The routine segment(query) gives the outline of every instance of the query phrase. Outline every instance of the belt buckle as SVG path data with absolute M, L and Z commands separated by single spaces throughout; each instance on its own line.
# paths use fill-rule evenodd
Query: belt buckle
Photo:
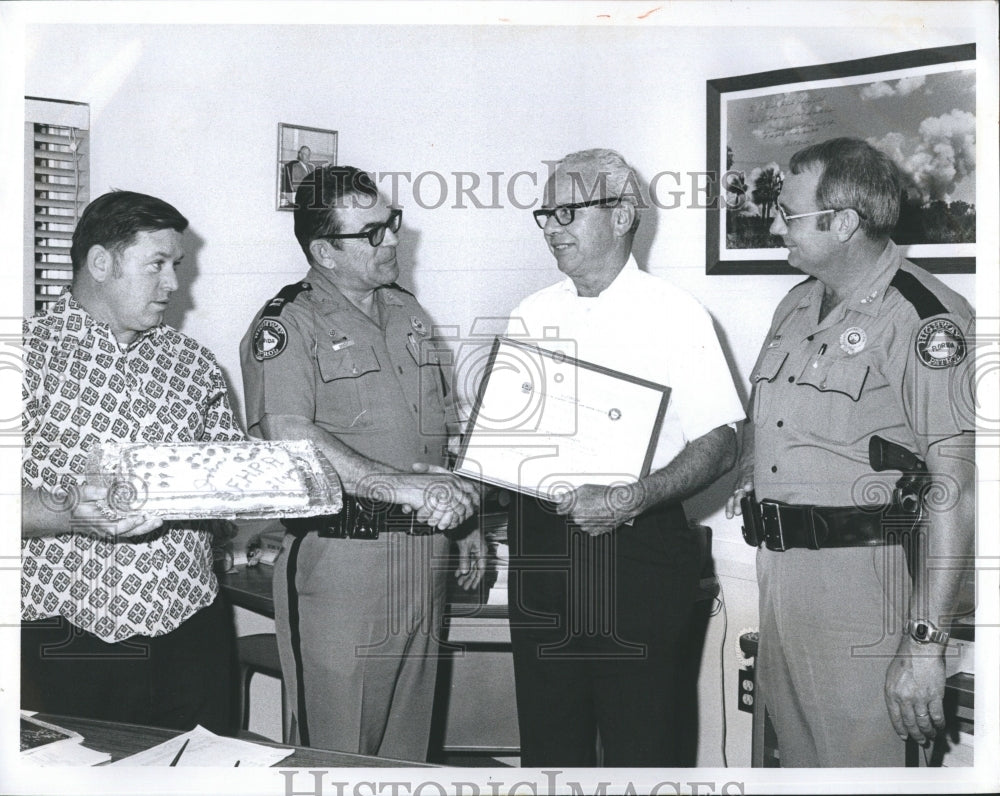
M 784 552 L 786 549 L 784 535 L 781 523 L 780 505 L 775 501 L 765 499 L 760 501 L 761 514 L 765 546 L 770 550 L 776 552 Z

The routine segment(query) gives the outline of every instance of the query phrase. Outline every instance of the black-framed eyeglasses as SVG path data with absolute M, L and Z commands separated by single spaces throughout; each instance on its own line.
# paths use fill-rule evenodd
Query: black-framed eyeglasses
M 378 222 L 368 225 L 364 230 L 354 233 L 344 233 L 320 236 L 324 239 L 349 239 L 366 238 L 372 247 L 377 247 L 382 244 L 387 229 L 397 233 L 401 227 L 402 209 L 398 208 L 391 208 L 389 218 L 384 222 Z
M 622 200 L 617 197 L 590 200 L 582 202 L 560 205 L 553 208 L 545 208 L 532 211 L 537 225 L 544 230 L 549 218 L 554 216 L 557 222 L 562 226 L 566 226 L 572 223 L 575 217 L 575 209 L 593 206 L 610 207 L 618 205 Z

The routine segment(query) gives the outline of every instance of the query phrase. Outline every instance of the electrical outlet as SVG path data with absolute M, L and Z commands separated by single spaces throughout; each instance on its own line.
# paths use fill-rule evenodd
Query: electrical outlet
M 739 702 L 738 707 L 739 710 L 752 713 L 754 710 L 755 698 L 755 671 L 754 667 L 739 668 L 738 698 Z

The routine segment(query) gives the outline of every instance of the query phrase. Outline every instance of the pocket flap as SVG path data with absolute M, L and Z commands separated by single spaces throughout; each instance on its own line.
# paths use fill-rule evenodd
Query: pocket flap
M 380 370 L 379 362 L 375 353 L 371 347 L 366 348 L 354 346 L 336 351 L 324 347 L 318 352 L 317 357 L 321 377 L 324 382 L 347 378 L 356 378 L 367 373 Z
M 762 380 L 773 381 L 780 371 L 788 355 L 787 352 L 779 349 L 767 349 L 762 354 L 751 376 L 751 382 L 758 382 Z
M 841 359 L 820 357 L 809 362 L 798 377 L 798 383 L 811 386 L 821 391 L 830 391 L 842 393 L 848 396 L 854 401 L 858 401 L 869 372 L 869 366 L 860 361 L 852 359 Z

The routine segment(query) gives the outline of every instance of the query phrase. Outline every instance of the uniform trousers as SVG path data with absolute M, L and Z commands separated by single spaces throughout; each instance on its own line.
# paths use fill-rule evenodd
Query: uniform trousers
M 155 637 L 136 636 L 118 643 L 108 643 L 58 617 L 21 623 L 21 704 L 23 708 L 59 714 L 185 730 L 199 724 L 218 734 L 233 734 L 236 728 L 234 714 L 234 637 L 230 610 L 221 598 L 200 610 L 171 632 Z
M 563 766 L 591 767 L 597 764 L 598 733 L 605 767 L 682 765 L 680 735 L 691 723 L 677 714 L 686 686 L 681 681 L 685 652 L 680 640 L 687 632 L 699 578 L 697 533 L 689 528 L 680 504 L 643 515 L 607 534 L 591 537 L 552 512 L 550 504 L 522 497 L 512 505 L 508 533 L 510 548 L 509 601 L 522 767 Z
M 864 767 L 905 765 L 905 746 L 893 729 L 884 698 L 885 674 L 900 641 L 911 583 L 900 545 L 775 552 L 762 548 L 757 555 L 760 609 L 760 637 L 757 671 L 759 691 L 775 729 L 781 767 Z
M 448 538 L 441 534 L 417 536 L 398 532 L 383 533 L 375 540 L 321 538 L 312 532 L 299 536 L 287 534 L 275 565 L 274 590 L 276 628 L 283 676 L 288 693 L 294 695 L 294 723 L 301 745 L 404 760 L 423 761 L 427 758 L 445 596 Z

